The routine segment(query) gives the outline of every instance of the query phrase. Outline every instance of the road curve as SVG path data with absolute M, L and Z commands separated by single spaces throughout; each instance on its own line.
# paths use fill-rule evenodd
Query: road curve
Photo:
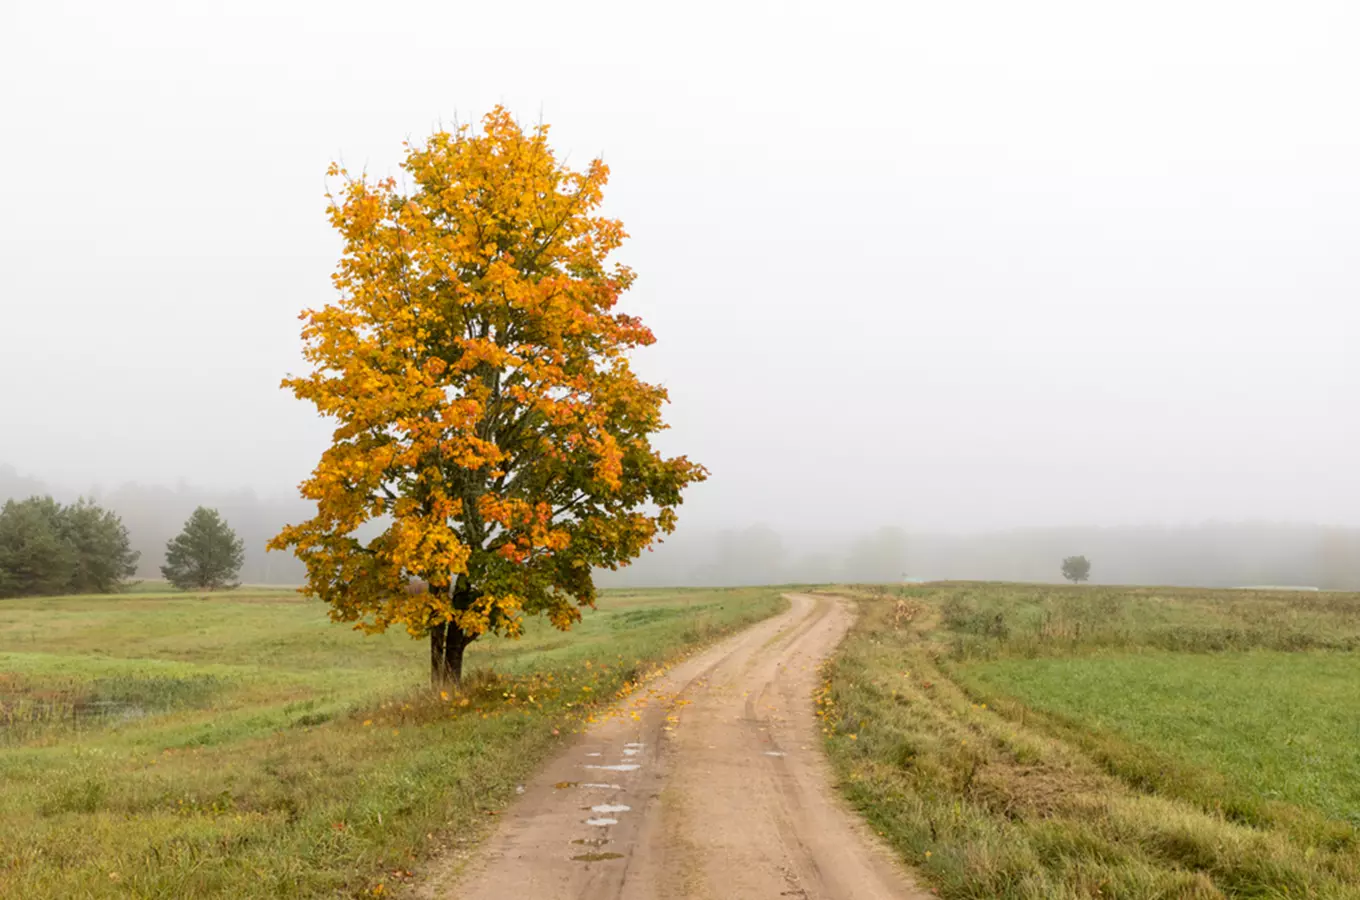
M 789 611 L 743 631 L 672 669 L 667 675 L 621 702 L 618 713 L 588 730 L 540 772 L 504 816 L 500 827 L 463 872 L 436 872 L 419 893 L 425 897 L 465 900 L 758 900 L 787 897 L 809 900 L 914 900 L 931 896 L 917 887 L 833 792 L 811 704 L 818 666 L 842 638 L 854 617 L 848 600 L 793 593 Z

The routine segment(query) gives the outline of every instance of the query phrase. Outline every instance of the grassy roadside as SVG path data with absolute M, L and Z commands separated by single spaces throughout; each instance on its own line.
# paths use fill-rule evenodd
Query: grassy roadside
M 1052 733 L 1062 733 L 1124 774 L 1125 779 L 1207 806 L 1216 806 L 1237 820 L 1265 826 L 1291 827 L 1298 818 L 1304 840 L 1309 838 L 1306 820 L 1319 816 L 1360 826 L 1360 653 L 1249 651 L 1219 654 L 1164 653 L 1027 660 L 1010 659 L 964 667 L 958 674 L 971 690 L 1023 716 L 1023 709 L 1042 711 Z M 1119 759 L 1120 747 L 1142 747 L 1141 758 Z
M 335 897 L 392 893 L 429 855 L 476 841 L 514 793 L 515 785 L 577 727 L 637 680 L 696 646 L 776 612 L 784 603 L 774 589 L 614 592 L 569 636 L 535 624 L 523 640 L 478 642 L 469 652 L 469 667 L 477 671 L 464 695 L 436 698 L 424 691 L 423 648 L 402 635 L 367 638 L 328 623 L 316 604 L 283 594 L 249 592 L 206 598 L 164 595 L 0 601 L 0 897 Z
M 857 594 L 862 615 L 829 666 L 819 701 L 829 752 L 847 797 L 936 891 L 946 898 L 1360 898 L 1360 823 L 1348 820 L 1356 746 L 1333 702 L 1352 697 L 1360 598 L 1193 591 L 1078 589 L 1000 585 L 941 585 Z M 1262 761 L 1291 759 L 1295 750 L 1312 765 L 1296 784 L 1277 784 Z M 1288 708 L 1290 725 L 1262 733 L 1251 725 L 1277 717 Z M 1301 736 L 1301 744 L 1275 746 L 1283 733 Z M 1173 695 L 1184 704 L 1178 716 L 1167 704 Z

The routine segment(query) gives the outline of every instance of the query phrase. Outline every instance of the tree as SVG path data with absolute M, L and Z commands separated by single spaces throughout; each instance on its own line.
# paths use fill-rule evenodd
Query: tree
M 1090 562 L 1083 556 L 1072 556 L 1064 559 L 1062 563 L 1062 573 L 1064 578 L 1074 583 L 1079 583 L 1088 580 L 1090 571 Z
M 98 506 L 92 501 L 81 498 L 76 503 L 61 510 L 60 531 L 75 553 L 75 561 L 66 590 L 72 593 L 111 593 L 121 589 L 126 579 L 135 575 L 140 553 L 131 549 L 129 535 L 119 516 Z
M 36 596 L 62 593 L 69 582 L 76 563 L 76 555 L 73 547 L 63 536 L 61 528 L 61 506 L 50 497 L 34 497 L 22 501 L 8 500 L 0 511 L 0 596 Z
M 180 534 L 166 544 L 166 564 L 161 567 L 161 574 L 176 587 L 182 590 L 213 590 L 238 587 L 237 578 L 244 560 L 244 544 L 215 509 L 199 506 L 192 513 Z
M 134 575 L 140 554 L 131 550 L 128 532 L 117 515 L 82 497 L 75 505 L 63 507 L 50 497 L 34 497 L 21 501 L 8 501 L 0 512 L 0 595 L 46 595 L 64 593 L 110 593 L 122 589 L 125 579 Z
M 308 569 L 305 588 L 329 603 L 331 617 L 372 634 L 400 624 L 414 637 L 430 638 L 432 680 L 436 686 L 460 679 L 467 644 L 488 632 L 517 636 L 528 615 L 542 614 L 566 631 L 595 603 L 593 568 L 618 569 L 674 527 L 683 488 L 706 477 L 705 469 L 682 456 L 667 458 L 651 448 L 650 437 L 661 429 L 665 389 L 638 379 L 627 354 L 655 339 L 639 319 L 613 310 L 635 274 L 606 260 L 626 236 L 620 222 L 597 215 L 609 171 L 599 159 L 576 172 L 555 160 L 544 124 L 526 134 L 500 106 L 483 119 L 482 128 L 436 132 L 421 146 L 409 146 L 402 166 L 413 186 L 405 195 L 391 178 L 374 182 L 330 168 L 342 186 L 330 196 L 329 216 L 344 246 L 334 279 L 340 297 L 330 305 L 302 313 L 305 357 L 315 370 L 282 383 L 338 423 L 330 446 L 300 491 L 318 505 L 315 518 L 283 529 L 270 547 L 293 548 Z

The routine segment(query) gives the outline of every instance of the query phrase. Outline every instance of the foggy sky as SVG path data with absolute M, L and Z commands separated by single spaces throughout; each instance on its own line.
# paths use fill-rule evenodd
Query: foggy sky
M 525 121 L 550 121 L 555 148 L 578 166 L 601 152 L 613 170 L 606 206 L 633 235 L 621 255 L 641 276 L 627 303 L 659 336 L 637 365 L 672 391 L 664 450 L 687 453 L 713 470 L 681 510 L 682 529 L 740 528 L 755 522 L 809 531 L 901 526 L 941 530 L 1263 519 L 1360 526 L 1360 124 L 1353 95 L 1360 82 L 1360 8 L 1349 2 L 939 3 L 290 3 L 9 3 L 0 18 L 0 461 L 40 480 L 79 487 L 128 481 L 288 495 L 316 461 L 330 428 L 277 384 L 301 368 L 298 311 L 327 302 L 338 243 L 324 222 L 324 167 L 334 158 L 378 176 L 395 172 L 401 143 L 504 103 Z

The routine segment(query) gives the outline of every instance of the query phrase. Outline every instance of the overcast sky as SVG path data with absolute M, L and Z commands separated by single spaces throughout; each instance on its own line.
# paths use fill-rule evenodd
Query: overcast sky
M 554 146 L 578 166 L 601 153 L 613 170 L 607 205 L 633 236 L 622 256 L 641 276 L 628 302 L 659 335 L 638 366 L 672 391 L 665 448 L 708 464 L 713 479 L 693 492 L 681 520 L 711 526 L 980 528 L 1266 518 L 1360 525 L 1360 5 L 1353 2 L 783 2 L 303 3 L 241 3 L 9 2 L 0 16 L 0 462 L 49 481 L 80 486 L 133 480 L 289 492 L 314 464 L 330 429 L 277 384 L 300 367 L 297 311 L 327 302 L 338 244 L 324 220 L 324 167 L 334 158 L 381 176 L 395 171 L 401 142 L 504 103 L 524 120 L 551 122 Z

